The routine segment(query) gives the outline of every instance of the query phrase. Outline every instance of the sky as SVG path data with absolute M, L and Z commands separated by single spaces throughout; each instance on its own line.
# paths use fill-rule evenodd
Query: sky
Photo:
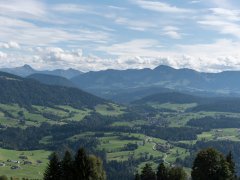
M 0 67 L 15 67 L 28 64 L 37 69 L 74 68 L 85 72 L 109 69 L 130 69 L 153 68 L 159 65 L 167 65 L 177 68 L 189 68 L 205 72 L 216 72 L 230 70 L 240 70 L 240 0 L 118 0 L 4 0 L 0 0 Z

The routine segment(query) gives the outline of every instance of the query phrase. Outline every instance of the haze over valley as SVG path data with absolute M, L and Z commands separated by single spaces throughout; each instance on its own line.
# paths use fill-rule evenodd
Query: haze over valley
M 240 39 L 240 2 L 236 0 L 188 0 L 184 1 L 170 0 L 133 0 L 111 1 L 35 0 L 0 0 L 0 180 L 12 179 L 17 180 L 31 179 L 56 180 L 222 180 L 237 180 L 240 176 Z

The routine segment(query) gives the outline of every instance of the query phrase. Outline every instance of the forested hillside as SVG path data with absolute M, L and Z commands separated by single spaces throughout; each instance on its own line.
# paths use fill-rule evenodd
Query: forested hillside
M 76 88 L 72 88 L 60 86 L 52 86 L 43 84 L 34 80 L 28 79 L 23 78 L 5 73 L 0 73 L 0 103 L 6 104 L 11 103 L 16 103 L 22 106 L 39 105 L 43 106 L 60 105 L 68 105 L 73 107 L 82 108 L 87 107 L 92 108 L 97 105 L 106 102 L 102 99 L 90 94 L 80 90 Z

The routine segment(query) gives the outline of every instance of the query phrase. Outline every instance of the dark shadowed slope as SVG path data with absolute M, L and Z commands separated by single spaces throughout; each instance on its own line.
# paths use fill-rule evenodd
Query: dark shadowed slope
M 74 83 L 67 79 L 63 77 L 53 75 L 41 74 L 33 74 L 29 76 L 27 76 L 27 78 L 36 80 L 44 84 L 50 85 L 54 85 L 68 87 L 76 87 L 76 85 L 74 85 Z
M 17 76 L 6 73 L 0 72 L 0 103 L 15 103 L 19 104 L 23 106 L 36 105 L 46 106 L 57 105 L 67 105 L 72 106 L 78 108 L 83 108 L 85 107 L 92 108 L 99 104 L 105 103 L 106 101 L 102 99 L 90 94 L 76 88 L 63 87 L 59 86 L 52 86 L 43 84 L 34 80 L 22 78 Z

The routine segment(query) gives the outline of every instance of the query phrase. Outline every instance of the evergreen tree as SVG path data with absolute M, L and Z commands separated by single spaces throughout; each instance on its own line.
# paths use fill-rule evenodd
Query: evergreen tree
M 61 179 L 61 165 L 59 161 L 59 159 L 56 153 L 53 153 L 51 157 L 50 161 L 46 170 L 44 174 L 44 180 L 57 180 Z
M 155 172 L 153 170 L 150 164 L 147 163 L 143 169 L 142 170 L 141 176 L 141 180 L 155 180 L 156 178 Z
M 1 177 L 0 175 L 0 180 L 8 180 L 7 176 L 3 175 Z
M 165 167 L 164 163 L 160 163 L 158 167 L 157 174 L 157 180 L 167 180 L 169 177 L 169 168 Z
M 194 161 L 191 174 L 192 178 L 192 180 L 205 180 L 209 179 L 218 180 L 226 180 L 231 178 L 231 171 L 230 171 L 228 163 L 222 154 L 212 148 L 208 148 L 208 149 L 203 150 L 198 153 L 196 158 Z
M 64 180 L 74 180 L 73 173 L 74 173 L 73 170 L 74 170 L 73 167 L 73 160 L 70 152 L 68 151 L 66 151 L 62 162 L 61 165 L 62 163 L 62 175 Z
M 74 176 L 75 180 L 89 180 L 92 178 L 90 178 L 92 173 L 91 171 L 91 167 L 88 156 L 87 155 L 84 149 L 82 148 L 80 148 L 77 152 L 76 157 L 75 155 L 74 168 Z
M 90 170 L 91 174 L 90 176 L 92 180 L 106 180 L 106 174 L 103 168 L 103 164 L 100 158 L 97 157 L 93 155 L 91 155 L 90 157 L 89 155 L 89 160 L 91 171 Z
M 169 174 L 169 180 L 185 180 L 187 179 L 187 175 L 185 171 L 184 171 L 182 167 L 174 167 L 170 169 Z
M 235 167 L 235 164 L 231 150 L 227 155 L 226 158 L 227 163 L 228 161 L 230 172 L 231 170 L 232 175 L 232 179 L 237 179 Z
M 141 178 L 138 172 L 135 174 L 135 180 L 141 180 Z

